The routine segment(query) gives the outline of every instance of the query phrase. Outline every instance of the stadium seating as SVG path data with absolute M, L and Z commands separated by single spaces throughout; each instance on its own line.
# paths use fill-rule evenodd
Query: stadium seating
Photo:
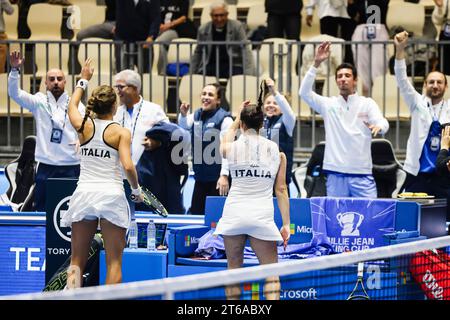
M 423 35 L 423 29 L 425 22 L 425 9 L 424 5 L 420 3 L 416 3 L 396 1 L 390 1 L 387 12 L 386 23 L 389 29 L 391 29 L 396 26 L 401 26 L 407 31 L 412 33 L 414 37 L 419 37 Z
M 246 21 L 247 26 L 249 30 L 253 30 L 259 27 L 260 26 L 265 26 L 267 23 L 267 14 L 265 10 L 264 4 L 254 4 L 249 7 L 247 16 Z
M 181 102 L 185 102 L 189 103 L 191 108 L 191 112 L 195 112 L 201 105 L 201 93 L 203 89 L 206 84 L 214 83 L 218 82 L 215 77 L 199 75 L 200 74 L 189 74 L 182 77 L 179 84 L 179 91 L 178 95 Z
M 18 7 L 17 5 L 13 5 L 14 9 L 13 15 L 9 15 L 5 13 L 3 13 L 5 24 L 6 33 L 7 33 L 9 39 L 17 39 L 18 35 L 17 33 L 18 13 Z
M 240 107 L 243 101 L 249 100 L 253 103 L 257 102 L 261 78 L 253 76 L 243 75 L 233 75 L 228 81 L 226 89 L 226 97 L 228 102 L 230 106 L 230 110 L 234 116 L 240 111 Z
M 30 40 L 61 40 L 61 24 L 63 12 L 63 7 L 56 5 L 52 5 L 44 3 L 39 3 L 31 6 L 28 15 L 27 21 L 29 26 L 31 30 L 31 35 Z
M 293 75 L 297 74 L 296 64 L 298 53 L 298 45 L 294 44 L 289 45 L 289 43 L 295 43 L 294 41 L 282 38 L 266 38 L 263 42 L 255 60 L 255 64 L 259 58 L 260 71 L 259 75 L 265 76 L 269 75 L 273 77 L 278 74 L 280 57 L 282 62 L 282 69 L 283 73 L 290 73 Z M 288 54 L 290 54 L 291 60 L 288 66 Z M 281 46 L 281 52 L 280 49 L 280 44 Z
M 148 74 L 150 73 L 143 73 L 142 76 L 142 86 L 141 93 L 144 99 L 155 103 L 161 106 L 164 110 L 168 109 L 163 107 L 167 105 L 166 101 L 167 97 L 166 92 L 168 92 L 168 86 L 167 77 L 162 76 L 154 73 Z

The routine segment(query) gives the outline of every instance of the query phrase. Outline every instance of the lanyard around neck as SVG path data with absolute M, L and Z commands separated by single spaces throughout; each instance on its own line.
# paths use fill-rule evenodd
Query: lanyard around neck
M 133 143 L 134 136 L 137 122 L 140 115 L 141 110 L 143 103 L 143 99 L 142 97 L 138 107 L 138 111 L 134 122 L 133 124 L 132 114 L 130 117 L 132 130 L 131 132 L 132 134 L 131 139 L 131 143 Z M 125 127 L 125 118 L 127 111 L 125 105 L 125 108 L 123 112 L 122 125 L 122 127 Z
M 437 116 L 436 113 L 433 107 L 429 105 L 430 112 L 432 112 L 432 117 L 433 121 L 439 121 L 442 111 L 445 100 L 443 99 L 439 108 L 439 112 Z
M 52 126 L 52 128 L 55 128 L 54 123 L 53 116 L 53 112 L 50 103 L 48 95 L 48 92 L 46 96 L 47 98 L 47 107 L 49 111 L 49 115 Z M 67 115 L 68 111 L 69 97 L 67 96 L 65 108 L 65 112 L 63 124 L 62 130 L 64 130 L 66 123 Z M 58 104 L 56 100 L 56 106 L 58 109 Z

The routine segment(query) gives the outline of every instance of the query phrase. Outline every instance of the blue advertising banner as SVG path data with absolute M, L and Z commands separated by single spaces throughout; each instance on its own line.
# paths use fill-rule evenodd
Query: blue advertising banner
M 45 226 L 0 226 L 0 295 L 6 295 L 41 291 L 44 287 L 45 277 Z
M 385 245 L 383 235 L 394 231 L 395 216 L 396 210 L 396 200 L 369 199 L 355 198 L 342 198 L 319 197 L 315 198 L 311 198 L 311 211 L 314 237 L 321 235 L 326 235 L 335 252 L 355 251 L 378 247 Z

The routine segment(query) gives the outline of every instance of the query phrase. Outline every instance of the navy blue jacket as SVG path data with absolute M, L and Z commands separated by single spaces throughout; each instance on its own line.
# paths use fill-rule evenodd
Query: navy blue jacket
M 204 112 L 202 109 L 198 109 L 194 114 L 194 123 L 191 129 L 191 136 L 193 167 L 196 181 L 207 182 L 217 181 L 220 176 L 221 166 L 221 158 L 219 150 L 220 144 L 220 131 L 223 120 L 227 117 L 231 117 L 230 113 L 221 108 L 218 108 L 212 111 Z M 210 156 L 211 164 L 205 162 L 205 154 Z M 198 159 L 200 154 L 199 150 L 195 150 L 199 145 L 202 149 L 201 154 L 201 159 Z M 214 129 L 216 134 L 211 137 L 208 136 L 213 132 Z M 205 150 L 208 146 L 208 150 L 206 153 Z M 203 139 L 205 136 L 207 139 Z M 203 141 L 208 139 L 209 141 Z
M 189 133 L 177 125 L 172 123 L 161 122 L 154 125 L 151 129 L 146 132 L 147 137 L 161 142 L 161 146 L 154 150 L 150 151 L 144 151 L 136 167 L 140 185 L 147 187 L 158 199 L 165 207 L 170 214 L 184 214 L 185 210 L 183 206 L 183 201 L 181 192 L 180 175 L 188 175 L 188 167 L 187 163 L 175 164 L 172 160 L 171 155 L 172 151 L 179 141 L 189 140 Z M 177 132 L 184 132 L 184 137 L 180 137 L 177 141 L 171 141 L 172 134 L 177 130 L 183 130 Z

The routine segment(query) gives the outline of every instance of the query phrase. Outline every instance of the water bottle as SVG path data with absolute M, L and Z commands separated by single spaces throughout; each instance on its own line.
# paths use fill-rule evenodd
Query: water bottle
M 154 223 L 153 220 L 149 220 L 149 222 L 147 228 L 147 249 L 150 251 L 155 251 L 156 249 L 156 228 Z
M 137 222 L 134 220 L 132 220 L 129 229 L 129 248 L 133 249 L 137 249 L 138 247 L 138 229 Z

